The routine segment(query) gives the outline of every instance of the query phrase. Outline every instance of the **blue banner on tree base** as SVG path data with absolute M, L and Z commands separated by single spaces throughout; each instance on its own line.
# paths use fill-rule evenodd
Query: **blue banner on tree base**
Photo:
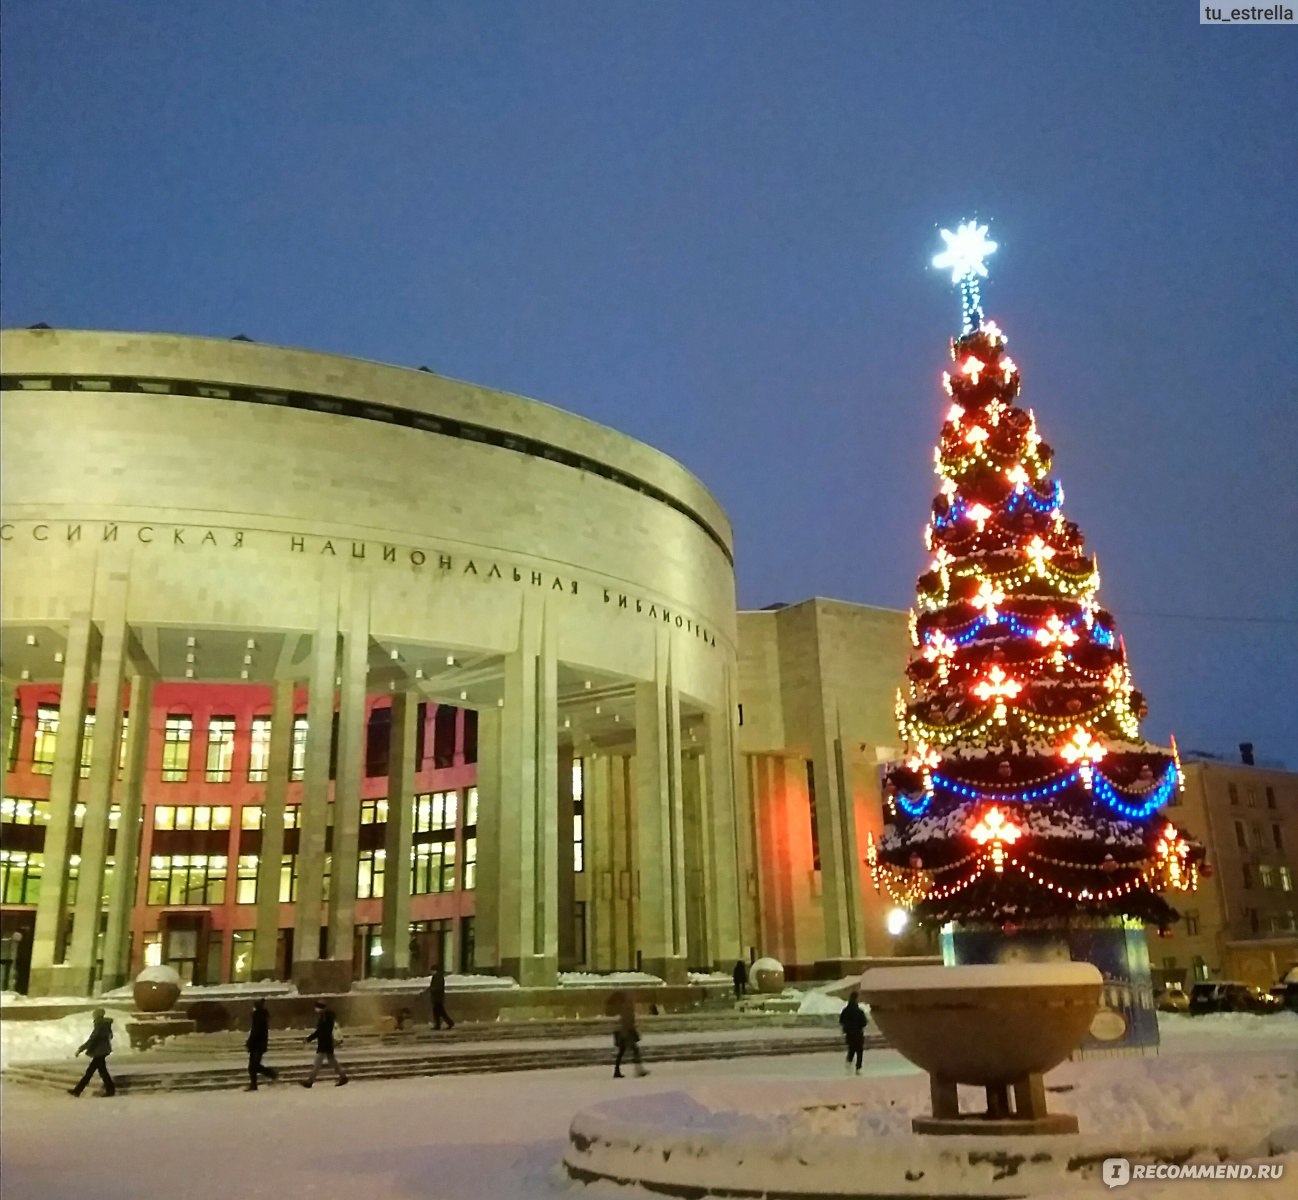
M 942 929 L 942 952 L 944 965 L 1039 963 L 1078 961 L 1092 963 L 1102 974 L 1104 986 L 1099 1010 L 1078 1053 L 1085 1056 L 1139 1054 L 1158 1049 L 1159 1037 L 1149 956 L 1143 925 L 1115 920 L 1011 929 L 983 926 L 948 925 Z

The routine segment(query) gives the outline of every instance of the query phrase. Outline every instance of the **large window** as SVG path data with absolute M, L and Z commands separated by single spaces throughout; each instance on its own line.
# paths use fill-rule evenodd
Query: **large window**
M 438 768 L 448 768 L 454 765 L 455 745 L 458 708 L 448 705 L 438 705 L 434 713 L 434 728 L 433 751 L 434 766 Z
M 386 798 L 377 800 L 363 801 L 360 808 L 360 821 L 361 825 L 370 824 L 383 824 L 387 822 L 388 807 Z
M 1290 892 L 1293 890 L 1293 875 L 1290 867 L 1286 865 L 1281 865 L 1276 868 L 1277 880 L 1277 885 L 1281 891 Z
M 478 813 L 479 793 L 476 786 L 466 790 L 463 817 L 464 822 L 463 835 L 464 856 L 461 883 L 461 888 L 465 890 L 474 890 L 476 886 L 476 855 L 477 847 L 476 826 Z
M 447 892 L 454 890 L 455 860 L 455 841 L 449 840 L 418 843 L 412 847 L 412 875 L 411 894 L 423 894 Z
M 358 858 L 357 899 L 381 898 L 384 893 L 384 879 L 385 849 L 360 850 Z
M 1261 888 L 1269 889 L 1274 887 L 1276 882 L 1275 871 L 1273 867 L 1269 864 L 1261 864 L 1258 869 L 1258 877 Z
M 305 772 L 308 728 L 308 718 L 304 715 L 298 715 L 294 717 L 290 777 L 291 781 L 300 781 L 304 779 Z
M 150 860 L 148 891 L 148 904 L 153 905 L 218 905 L 224 903 L 228 860 L 224 855 L 173 855 L 169 856 L 153 856 Z
M 59 718 L 59 708 L 54 705 L 38 705 L 34 745 L 32 771 L 36 774 L 48 774 L 52 773 L 57 745 Z
M 209 720 L 206 766 L 206 781 L 210 783 L 220 783 L 231 782 L 236 729 L 236 720 L 231 716 L 214 716 Z
M 90 776 L 92 762 L 93 736 L 95 725 L 95 713 L 92 709 L 84 714 L 79 766 L 80 777 L 84 779 Z
M 422 833 L 453 832 L 456 825 L 457 803 L 458 797 L 455 791 L 430 793 L 415 796 L 415 819 L 413 832 L 417 834 Z
M 1184 931 L 1187 936 L 1197 936 L 1200 932 L 1200 919 L 1197 911 L 1186 911 L 1183 915 L 1184 927 Z
M 0 902 L 7 904 L 36 904 L 39 898 L 43 856 L 42 852 L 32 852 L 0 848 Z
M 48 821 L 47 800 L 4 797 L 0 804 L 0 822 L 18 825 L 31 825 L 42 824 Z
M 228 806 L 167 806 L 154 807 L 154 829 L 207 831 L 229 829 L 232 809 Z
M 256 855 L 241 855 L 237 857 L 236 872 L 236 904 L 255 904 L 257 897 L 257 883 L 259 859 Z
M 279 898 L 280 903 L 287 903 L 295 901 L 298 877 L 297 866 L 297 855 L 284 854 L 281 859 Z
M 247 778 L 249 782 L 267 782 L 269 771 L 271 733 L 272 722 L 269 716 L 254 716 L 251 723 L 250 742 L 250 754 Z
M 191 717 L 177 714 L 170 714 L 165 718 L 162 770 L 162 781 L 167 782 L 186 782 L 188 774 L 193 723 Z
M 584 808 L 583 759 L 575 758 L 572 763 L 573 840 L 573 861 L 574 871 L 579 872 L 584 871 Z

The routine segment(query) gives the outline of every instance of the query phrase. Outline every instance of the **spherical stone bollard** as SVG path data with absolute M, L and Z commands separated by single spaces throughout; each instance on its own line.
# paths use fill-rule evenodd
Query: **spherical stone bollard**
M 133 987 L 133 998 L 136 1009 L 143 1013 L 159 1013 L 168 1011 L 176 1004 L 181 992 L 181 979 L 176 970 L 167 965 L 145 967 L 136 978 Z
M 765 994 L 778 994 L 783 991 L 785 984 L 784 967 L 779 961 L 769 957 L 763 957 L 755 961 L 749 969 L 749 977 L 753 987 L 757 992 Z

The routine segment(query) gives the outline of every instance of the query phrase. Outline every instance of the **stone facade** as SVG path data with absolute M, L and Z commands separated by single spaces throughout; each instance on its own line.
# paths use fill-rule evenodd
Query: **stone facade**
M 628 437 L 545 405 L 411 370 L 239 341 L 32 329 L 3 334 L 3 727 L 8 740 L 17 686 L 57 684 L 60 730 L 82 730 L 93 705 L 91 769 L 82 779 L 80 738 L 61 736 L 49 780 L 45 862 L 31 953 L 32 991 L 86 991 L 100 955 L 106 979 L 124 970 L 125 933 L 139 878 L 126 837 L 117 856 L 102 943 L 95 925 L 112 807 L 126 830 L 137 824 L 154 731 L 128 721 L 121 770 L 113 771 L 125 711 L 151 711 L 150 690 L 164 679 L 268 687 L 276 697 L 263 837 L 282 836 L 290 695 L 305 687 L 308 725 L 300 809 L 293 975 L 305 989 L 344 986 L 350 977 L 365 714 L 376 693 L 392 696 L 391 810 L 406 812 L 413 795 L 411 710 L 421 701 L 472 707 L 479 714 L 477 964 L 537 985 L 550 982 L 571 944 L 579 883 L 598 955 L 610 966 L 641 966 L 676 980 L 690 967 L 732 963 L 752 939 L 743 931 L 734 800 L 736 622 L 729 524 L 714 498 L 676 462 Z M 584 806 L 594 867 L 574 881 L 571 784 L 561 780 L 574 755 L 592 764 Z M 404 871 L 396 871 L 383 908 L 385 970 L 408 971 Z M 68 903 L 67 871 L 76 805 L 83 805 L 76 902 Z M 268 879 L 256 921 L 268 934 L 283 920 Z M 408 832 L 394 819 L 386 834 L 394 858 L 408 852 Z M 326 846 L 333 880 L 325 897 Z

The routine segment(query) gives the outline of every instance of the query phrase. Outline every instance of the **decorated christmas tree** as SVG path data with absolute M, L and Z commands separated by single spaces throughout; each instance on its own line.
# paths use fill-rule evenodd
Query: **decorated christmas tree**
M 897 715 L 909 758 L 888 774 L 885 835 L 869 852 L 875 883 L 927 925 L 1013 926 L 1123 917 L 1165 928 L 1177 916 L 1161 893 L 1193 890 L 1203 866 L 1203 850 L 1160 812 L 1183 783 L 1176 753 L 1143 741 L 1138 722 L 1147 714 L 1113 616 L 1098 603 L 1099 573 L 1077 525 L 1065 519 L 1063 490 L 1052 474 L 1052 449 L 1039 435 L 1034 412 L 1019 405 L 1020 372 L 1006 351 L 1007 337 L 982 312 L 978 282 L 994 244 L 986 241 L 986 227 L 969 223 L 942 234 L 948 245 L 933 265 L 950 268 L 964 298 L 964 330 L 950 343 L 952 365 L 942 378 L 950 404 L 934 456 L 939 485 L 924 538 L 932 560 L 918 580 L 907 688 L 898 697 Z

